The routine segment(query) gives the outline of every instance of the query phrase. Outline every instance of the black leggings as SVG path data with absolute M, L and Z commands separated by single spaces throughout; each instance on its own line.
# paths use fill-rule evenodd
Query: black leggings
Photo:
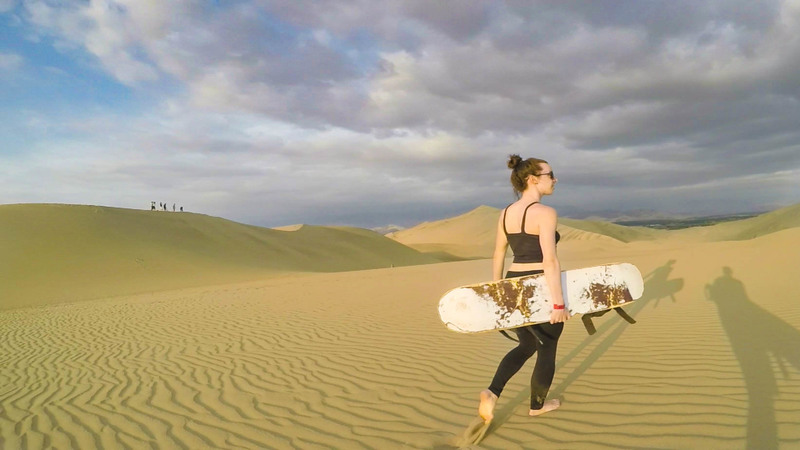
M 544 323 L 512 329 L 519 339 L 519 344 L 505 355 L 498 367 L 494 377 L 488 389 L 499 397 L 510 378 L 518 372 L 525 363 L 534 353 L 539 352 L 531 378 L 531 409 L 537 410 L 542 408 L 554 376 L 557 344 L 565 323 Z M 526 272 L 507 272 L 506 278 L 519 277 L 543 272 L 539 270 Z

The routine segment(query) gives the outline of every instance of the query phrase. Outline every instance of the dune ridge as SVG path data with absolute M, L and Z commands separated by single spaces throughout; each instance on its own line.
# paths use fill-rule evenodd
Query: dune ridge
M 107 296 L 246 280 L 279 273 L 343 271 L 439 262 L 435 259 L 368 230 L 343 227 L 302 226 L 293 231 L 283 231 L 251 226 L 201 214 L 161 212 L 90 206 L 33 204 L 29 205 L 0 205 L 0 234 L 3 238 L 0 265 L 0 309 L 47 304 L 57 301 L 70 301 Z

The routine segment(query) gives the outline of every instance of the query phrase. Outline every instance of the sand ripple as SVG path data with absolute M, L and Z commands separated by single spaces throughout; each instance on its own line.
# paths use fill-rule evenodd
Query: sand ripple
M 435 298 L 450 287 L 480 278 L 487 270 L 486 260 L 436 265 L 278 279 L 252 283 L 0 312 L 0 441 L 2 448 L 348 448 L 438 448 L 462 432 L 476 417 L 478 392 L 488 384 L 498 361 L 512 344 L 496 334 L 461 335 L 445 330 L 435 314 Z M 526 417 L 528 366 L 509 384 L 481 446 L 485 448 L 738 448 L 759 443 L 781 448 L 800 445 L 800 368 L 788 347 L 765 348 L 766 366 L 757 374 L 743 373 L 742 357 L 728 339 L 726 324 L 702 288 L 723 274 L 709 268 L 707 275 L 688 279 L 683 259 L 666 263 L 660 257 L 638 263 L 647 277 L 646 297 L 628 308 L 640 323 L 631 326 L 612 314 L 597 320 L 598 334 L 588 337 L 577 319 L 569 323 L 562 340 L 552 395 L 565 403 L 557 412 L 535 419 Z M 800 316 L 797 307 L 770 320 L 780 332 L 769 339 L 793 344 Z M 757 415 L 752 413 L 758 383 L 772 386 Z M 749 301 L 772 305 L 761 296 L 769 290 L 760 285 L 757 296 Z M 749 427 L 773 429 L 771 437 L 760 437 Z

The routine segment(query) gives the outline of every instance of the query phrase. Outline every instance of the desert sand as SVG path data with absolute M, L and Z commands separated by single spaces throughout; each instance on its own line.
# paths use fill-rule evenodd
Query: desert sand
M 457 334 L 443 327 L 435 310 L 438 299 L 448 288 L 489 279 L 491 246 L 499 210 L 482 207 L 465 215 L 395 233 L 392 240 L 365 230 L 303 226 L 269 230 L 200 215 L 61 205 L 0 205 L 0 244 L 0 448 L 378 448 L 450 448 L 477 418 L 478 393 L 487 386 L 501 357 L 514 345 L 497 333 Z M 562 399 L 562 408 L 534 419 L 526 416 L 532 361 L 509 383 L 478 449 L 570 448 L 798 448 L 800 439 L 800 291 L 795 275 L 800 264 L 800 205 L 754 218 L 700 229 L 665 231 L 626 228 L 604 223 L 562 220 L 559 253 L 564 269 L 621 261 L 634 262 L 645 276 L 645 296 L 625 309 L 639 322 L 632 326 L 613 314 L 594 320 L 599 332 L 589 337 L 577 317 L 568 322 L 560 343 L 556 375 L 549 397 Z

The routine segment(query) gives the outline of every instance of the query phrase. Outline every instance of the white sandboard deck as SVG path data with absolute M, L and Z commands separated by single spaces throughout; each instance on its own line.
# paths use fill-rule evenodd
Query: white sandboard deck
M 551 296 L 543 273 L 524 277 L 507 279 L 465 286 L 448 291 L 440 300 L 438 309 L 442 321 L 450 330 L 467 333 L 502 330 L 549 321 L 552 308 Z M 643 295 L 644 284 L 640 271 L 633 265 L 626 262 L 565 271 L 561 273 L 566 305 L 571 314 L 587 314 L 627 305 Z

